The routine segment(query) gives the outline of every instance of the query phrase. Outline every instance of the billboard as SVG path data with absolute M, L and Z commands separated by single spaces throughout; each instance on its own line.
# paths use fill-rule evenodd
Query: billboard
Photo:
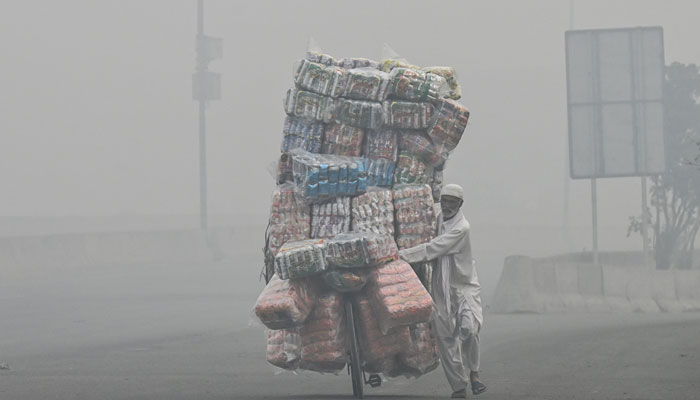
M 566 31 L 566 42 L 567 97 L 570 176 L 574 179 L 635 176 L 644 176 L 662 173 L 665 169 L 663 122 L 663 106 L 664 60 L 663 31 L 661 27 L 638 27 L 634 28 Z

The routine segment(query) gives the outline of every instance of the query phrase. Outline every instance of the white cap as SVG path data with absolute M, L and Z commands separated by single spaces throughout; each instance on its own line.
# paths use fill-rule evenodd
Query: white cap
M 442 188 L 441 193 L 441 197 L 446 195 L 455 197 L 464 200 L 464 194 L 463 189 L 460 185 L 454 184 L 447 184 Z

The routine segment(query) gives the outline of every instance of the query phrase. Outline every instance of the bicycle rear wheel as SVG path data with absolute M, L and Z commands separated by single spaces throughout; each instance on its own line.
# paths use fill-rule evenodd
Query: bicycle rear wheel
M 357 334 L 357 325 L 352 306 L 352 302 L 348 299 L 345 304 L 346 316 L 350 346 L 350 356 L 349 365 L 353 388 L 353 394 L 356 398 L 363 399 L 363 385 L 364 385 L 360 359 L 359 346 Z

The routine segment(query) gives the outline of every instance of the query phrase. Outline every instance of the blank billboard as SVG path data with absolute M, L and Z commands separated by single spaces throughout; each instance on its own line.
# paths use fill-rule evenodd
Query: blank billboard
M 663 123 L 663 98 L 664 64 L 663 32 L 661 27 L 639 27 L 635 28 L 566 31 L 567 96 L 569 132 L 570 176 L 575 179 L 607 177 L 642 176 L 662 173 L 665 169 Z

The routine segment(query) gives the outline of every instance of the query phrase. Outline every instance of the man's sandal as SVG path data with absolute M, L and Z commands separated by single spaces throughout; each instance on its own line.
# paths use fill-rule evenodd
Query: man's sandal
M 478 395 L 485 392 L 487 389 L 486 385 L 479 381 L 471 381 L 471 388 L 473 395 Z

